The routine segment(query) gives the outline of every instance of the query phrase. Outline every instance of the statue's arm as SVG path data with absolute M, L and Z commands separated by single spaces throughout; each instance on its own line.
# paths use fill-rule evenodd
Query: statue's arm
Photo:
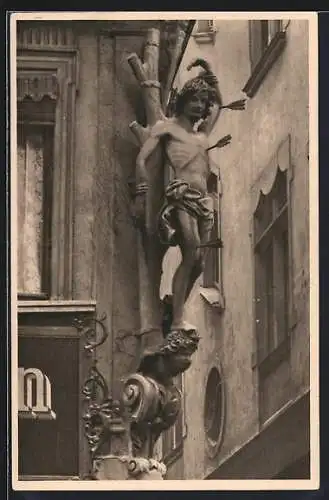
M 159 136 L 150 136 L 145 142 L 142 147 L 137 157 L 136 164 L 136 180 L 138 184 L 143 183 L 148 183 L 148 178 L 146 166 L 147 161 L 150 156 L 159 144 L 160 138 Z
M 161 138 L 166 132 L 166 128 L 162 121 L 153 127 L 149 136 L 141 148 L 136 160 L 136 182 L 134 206 L 133 210 L 134 214 L 135 225 L 138 227 L 145 227 L 146 207 L 146 194 L 149 188 L 147 167 L 146 163 L 151 154 L 156 150 L 160 143 Z
M 136 161 L 136 178 L 137 184 L 142 183 L 147 184 L 148 179 L 146 163 L 151 154 L 155 151 L 155 149 L 159 146 L 161 138 L 168 134 L 170 130 L 170 125 L 165 121 L 160 121 L 154 125 L 150 131 L 150 135 L 141 148 Z

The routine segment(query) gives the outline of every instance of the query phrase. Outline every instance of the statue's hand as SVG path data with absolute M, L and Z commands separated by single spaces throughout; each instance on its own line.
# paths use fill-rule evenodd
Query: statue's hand
M 141 228 L 144 227 L 145 223 L 146 209 L 146 193 L 140 193 L 136 195 L 133 205 L 133 218 L 135 227 Z

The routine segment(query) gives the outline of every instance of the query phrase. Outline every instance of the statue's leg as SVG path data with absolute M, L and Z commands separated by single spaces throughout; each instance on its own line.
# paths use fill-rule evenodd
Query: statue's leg
M 203 261 L 201 257 L 201 255 L 198 260 L 194 266 L 191 272 L 190 278 L 187 289 L 185 299 L 186 302 L 193 288 L 196 281 L 203 271 Z
M 193 217 L 184 211 L 178 209 L 177 216 L 180 224 L 179 237 L 179 244 L 182 256 L 182 260 L 174 275 L 172 287 L 173 297 L 173 322 L 171 328 L 172 330 L 177 329 L 184 328 L 184 319 L 183 321 L 184 306 L 188 289 L 191 288 L 192 271 L 200 260 L 201 252 L 199 247 L 200 243 L 199 229 L 197 219 Z

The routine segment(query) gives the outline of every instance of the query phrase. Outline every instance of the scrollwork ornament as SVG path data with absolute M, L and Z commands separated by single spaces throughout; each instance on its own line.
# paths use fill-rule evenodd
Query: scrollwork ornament
M 87 439 L 92 460 L 94 460 L 101 447 L 104 445 L 109 449 L 111 440 L 111 433 L 116 425 L 116 432 L 124 432 L 123 419 L 122 417 L 123 413 L 122 405 L 119 401 L 115 401 L 110 397 L 107 382 L 97 367 L 97 359 L 96 350 L 108 339 L 108 333 L 104 323 L 106 316 L 105 314 L 99 319 L 92 318 L 80 319 L 76 319 L 74 325 L 85 338 L 86 342 L 84 348 L 88 356 L 93 356 L 92 365 L 90 366 L 88 376 L 84 383 L 82 390 L 85 404 L 85 410 L 83 415 L 85 435 Z
M 165 386 L 157 380 L 149 376 L 142 375 L 141 373 L 135 373 L 128 377 L 125 382 L 123 397 L 123 401 L 130 413 L 130 420 L 131 424 L 130 428 L 134 454 L 151 457 L 154 445 L 162 431 L 168 429 L 175 421 L 180 411 L 182 395 L 170 379 Z
M 104 315 L 99 319 L 93 318 L 77 319 L 74 321 L 74 325 L 81 333 L 85 337 L 86 341 L 84 348 L 86 352 L 91 354 L 100 346 L 106 341 L 108 337 L 108 333 L 106 327 L 104 323 L 106 319 L 106 314 L 102 314 Z
M 137 457 L 132 459 L 128 460 L 127 468 L 129 473 L 132 477 L 136 478 L 142 474 L 146 474 L 154 470 L 158 471 L 163 477 L 167 471 L 165 464 L 154 459 L 148 459 L 141 457 Z

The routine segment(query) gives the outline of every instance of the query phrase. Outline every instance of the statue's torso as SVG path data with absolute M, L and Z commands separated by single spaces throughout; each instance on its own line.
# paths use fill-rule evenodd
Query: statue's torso
M 207 191 L 207 180 L 210 172 L 208 151 L 207 153 L 208 142 L 207 137 L 200 134 L 187 132 L 176 124 L 171 133 L 166 136 L 165 141 L 165 145 L 166 167 L 170 169 L 173 173 L 174 177 L 185 181 L 189 183 L 191 187 L 197 189 L 203 193 Z

